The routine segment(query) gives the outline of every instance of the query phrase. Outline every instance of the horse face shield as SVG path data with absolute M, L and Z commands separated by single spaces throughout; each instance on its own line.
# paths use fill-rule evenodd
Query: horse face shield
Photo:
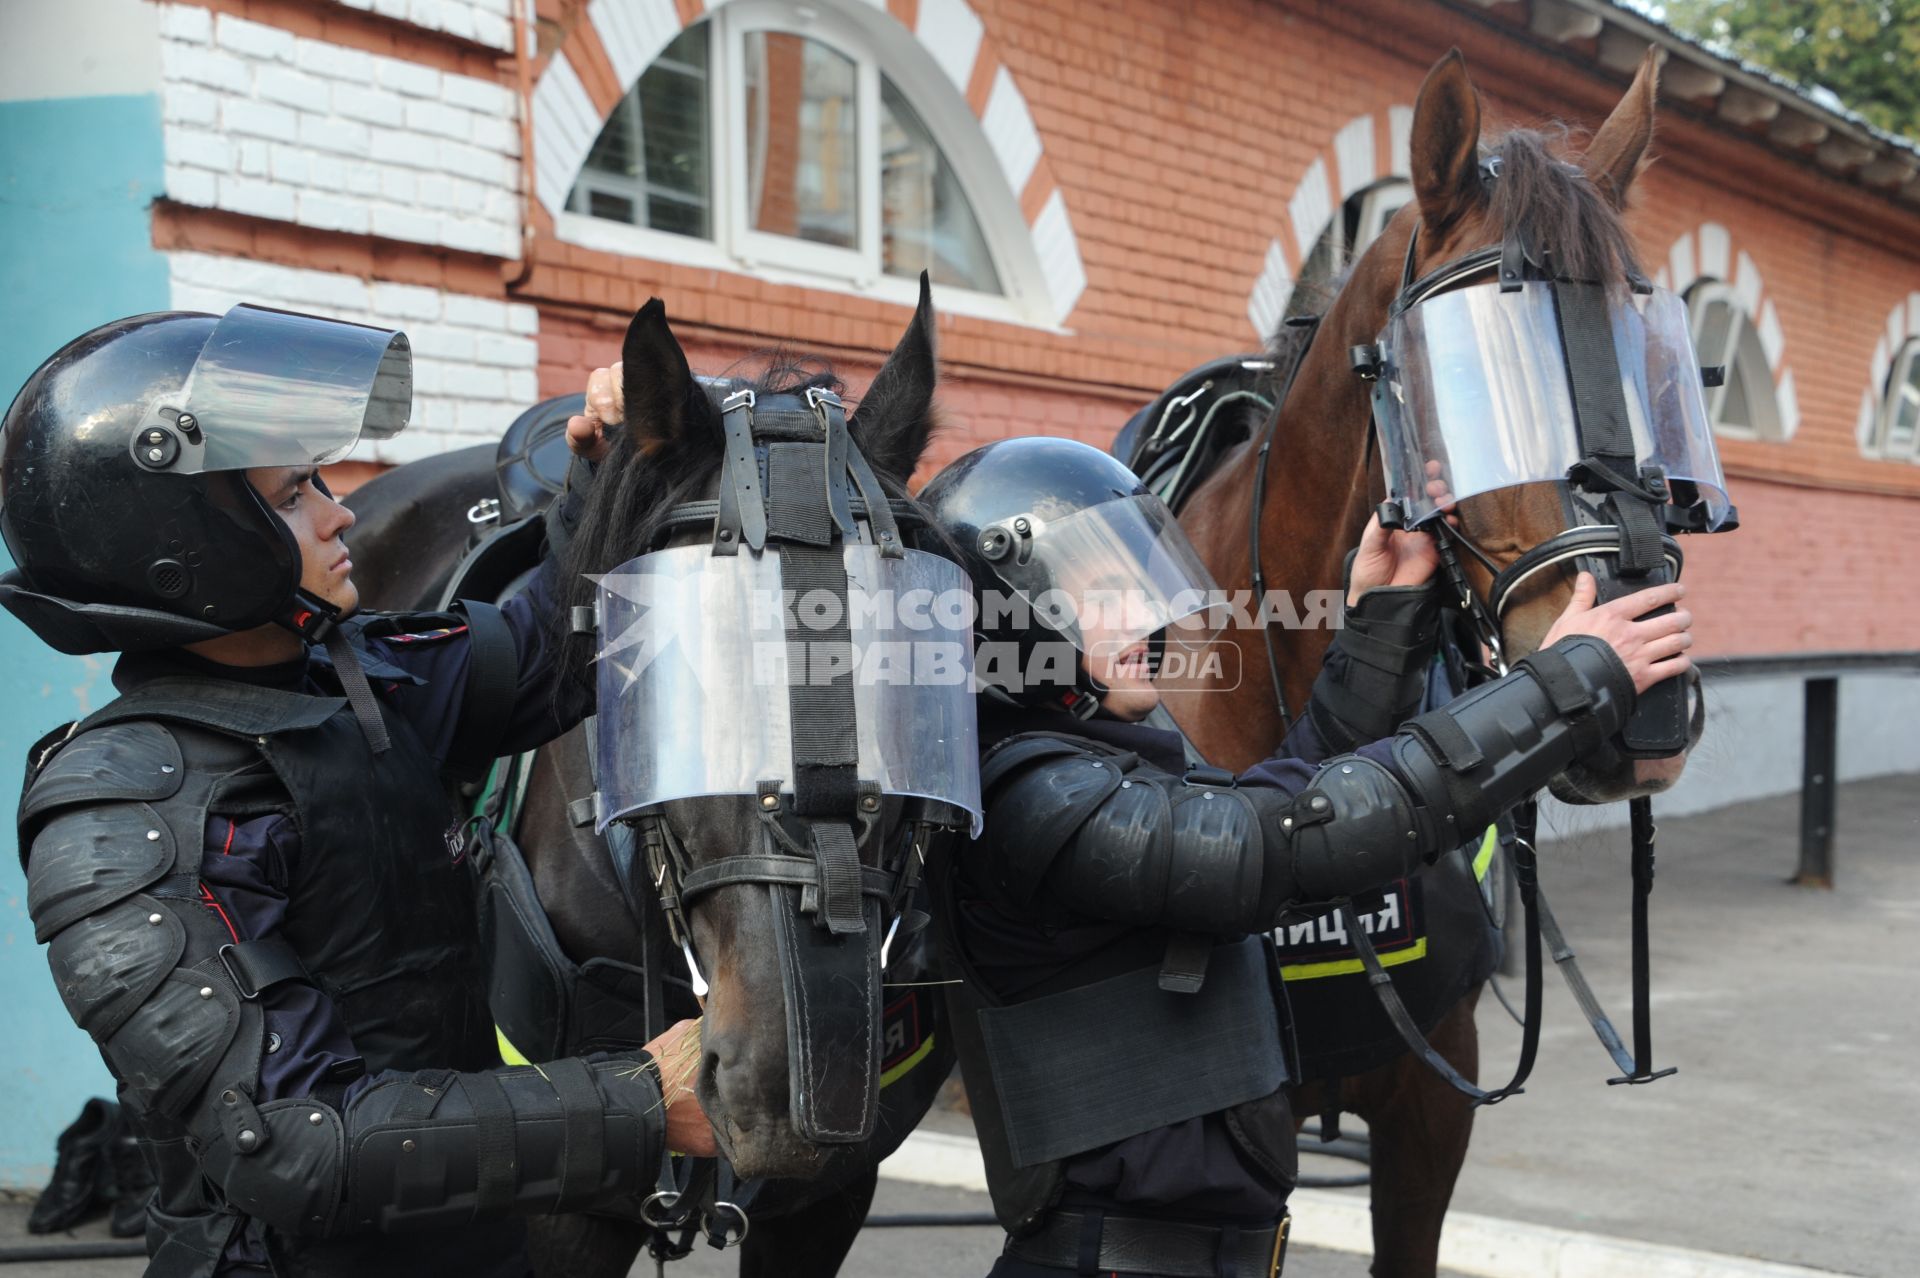
M 1631 439 L 1636 483 L 1657 471 L 1669 492 L 1672 520 L 1690 529 L 1715 532 L 1727 523 L 1731 510 L 1682 300 L 1664 289 L 1641 294 L 1616 289 L 1606 296 L 1612 359 L 1594 350 L 1570 356 L 1554 282 L 1531 279 L 1510 290 L 1491 282 L 1429 297 L 1398 311 L 1378 342 L 1379 369 L 1372 393 L 1391 499 L 1400 504 L 1409 527 L 1431 520 L 1446 503 L 1520 484 L 1567 480 L 1587 455 L 1576 414 L 1576 378 L 1591 376 L 1618 380 Z

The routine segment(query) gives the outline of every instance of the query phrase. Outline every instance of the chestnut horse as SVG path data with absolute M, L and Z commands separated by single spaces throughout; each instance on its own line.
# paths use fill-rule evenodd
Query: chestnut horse
M 1415 200 L 1399 212 L 1357 262 L 1303 354 L 1289 334 L 1275 339 L 1276 359 L 1299 363 L 1272 430 L 1260 523 L 1260 557 L 1269 586 L 1294 593 L 1340 584 L 1344 559 L 1384 492 L 1370 427 L 1368 389 L 1349 365 L 1349 349 L 1376 340 L 1400 287 L 1410 240 L 1419 227 L 1413 276 L 1519 231 L 1532 244 L 1552 245 L 1560 268 L 1575 277 L 1621 279 L 1634 254 L 1620 212 L 1652 136 L 1657 71 L 1651 55 L 1577 164 L 1561 160 L 1540 133 L 1517 129 L 1482 147 L 1480 99 L 1457 49 L 1434 65 L 1419 91 L 1409 142 Z M 1444 1215 L 1467 1148 L 1473 1118 L 1469 1101 L 1404 1050 L 1383 1065 L 1338 1081 L 1333 1105 L 1367 1120 L 1371 1137 L 1375 1278 L 1433 1276 Z M 1285 730 L 1269 686 L 1268 638 L 1272 640 L 1288 706 L 1302 707 L 1332 635 L 1324 629 L 1261 630 L 1242 626 L 1220 636 L 1239 650 L 1237 694 L 1217 695 L 1223 688 L 1166 689 L 1167 708 L 1210 762 L 1240 770 L 1273 752 Z M 1182 505 L 1181 522 L 1216 580 L 1230 592 L 1254 581 L 1251 547 L 1258 430 Z M 1563 528 L 1559 501 L 1549 485 L 1530 485 L 1466 499 L 1457 508 L 1463 533 L 1502 566 Z M 1555 796 L 1576 803 L 1608 802 L 1667 789 L 1685 761 L 1670 761 L 1627 763 L 1611 772 L 1572 768 L 1550 786 Z M 1542 575 L 1504 612 L 1504 649 L 1510 661 L 1533 650 L 1570 597 L 1571 573 Z M 1480 986 L 1467 981 L 1467 992 L 1437 1021 L 1429 1040 L 1468 1080 L 1477 1077 L 1478 1045 L 1473 1013 Z M 1297 1112 L 1319 1113 L 1330 1098 L 1320 1082 L 1295 1090 Z M 1304 1044 L 1342 1031 L 1301 1013 L 1298 1034 Z M 1465 563 L 1471 584 L 1484 596 L 1492 576 L 1480 563 Z M 1500 156 L 1499 179 L 1484 180 L 1481 160 Z M 1704 723 L 1696 695 L 1689 739 L 1696 740 Z M 1354 977 L 1351 998 L 1371 1002 L 1362 977 Z

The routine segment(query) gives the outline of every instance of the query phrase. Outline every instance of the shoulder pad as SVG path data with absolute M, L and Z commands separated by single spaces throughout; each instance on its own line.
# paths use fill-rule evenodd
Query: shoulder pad
M 1029 733 L 1008 737 L 991 747 L 982 760 L 981 781 L 983 791 L 990 789 L 1001 781 L 1041 759 L 1060 757 L 1092 757 L 1092 751 L 1084 744 L 1046 733 Z
M 98 1042 L 105 1042 L 129 1019 L 179 961 L 185 946 L 185 927 L 177 915 L 150 898 L 136 896 L 81 919 L 52 938 L 47 958 L 62 1000 L 75 1022 Z
M 142 1108 L 170 1116 L 181 1116 L 214 1072 L 240 1027 L 240 1002 L 224 981 L 187 969 L 174 969 L 162 978 L 155 989 L 102 1045 L 102 1053 L 121 1083 L 122 1095 Z
M 59 811 L 36 835 L 27 856 L 28 908 L 38 942 L 45 943 L 77 920 L 121 900 L 165 876 L 175 863 L 176 843 L 173 831 L 147 803 L 110 802 Z
M 45 812 L 62 805 L 109 800 L 153 801 L 173 796 L 183 785 L 182 756 L 177 742 L 163 725 L 150 721 L 124 721 L 84 731 L 59 748 L 33 778 L 22 798 L 19 819 L 23 826 Z
M 988 798 L 983 841 L 1009 848 L 1016 844 L 1025 858 L 1048 860 L 1069 841 L 1080 825 L 1120 786 L 1125 774 L 1112 761 L 1096 758 L 1091 752 L 1075 751 L 1067 744 L 1065 749 L 1035 751 L 1011 765 L 996 792 Z

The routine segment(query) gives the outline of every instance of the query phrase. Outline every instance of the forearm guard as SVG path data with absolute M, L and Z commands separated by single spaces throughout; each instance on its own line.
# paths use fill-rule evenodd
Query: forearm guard
M 1346 610 L 1343 627 L 1336 635 L 1313 687 L 1307 711 L 1331 753 L 1347 752 L 1364 743 L 1387 737 L 1419 710 L 1438 636 L 1439 595 L 1431 583 L 1418 586 L 1372 588 Z
M 284 1230 L 308 1236 L 446 1228 L 489 1216 L 579 1211 L 607 1206 L 650 1185 L 661 1162 L 665 1115 L 656 1078 L 647 1063 L 638 1058 L 589 1062 L 574 1057 L 531 1067 L 464 1073 L 429 1071 L 378 1081 L 340 1110 L 312 1099 L 280 1100 L 256 1108 L 242 1086 L 215 1087 L 194 1123 L 203 1170 L 234 1207 Z
M 1449 704 L 1412 720 L 1390 745 L 1396 772 L 1359 755 L 1331 760 L 1296 799 L 1283 822 L 1294 850 L 1294 872 L 1305 899 L 1329 899 L 1372 888 L 1409 872 L 1470 837 L 1618 731 L 1633 707 L 1634 691 L 1630 675 L 1610 647 L 1596 637 L 1576 636 L 1519 661 L 1512 674 L 1463 694 Z

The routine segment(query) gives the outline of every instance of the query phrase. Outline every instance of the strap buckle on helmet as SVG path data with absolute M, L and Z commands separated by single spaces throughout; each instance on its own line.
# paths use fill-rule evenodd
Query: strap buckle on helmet
M 287 608 L 276 620 L 281 625 L 307 641 L 315 643 L 323 642 L 342 618 L 340 608 L 302 589 L 296 589 L 293 599 Z

